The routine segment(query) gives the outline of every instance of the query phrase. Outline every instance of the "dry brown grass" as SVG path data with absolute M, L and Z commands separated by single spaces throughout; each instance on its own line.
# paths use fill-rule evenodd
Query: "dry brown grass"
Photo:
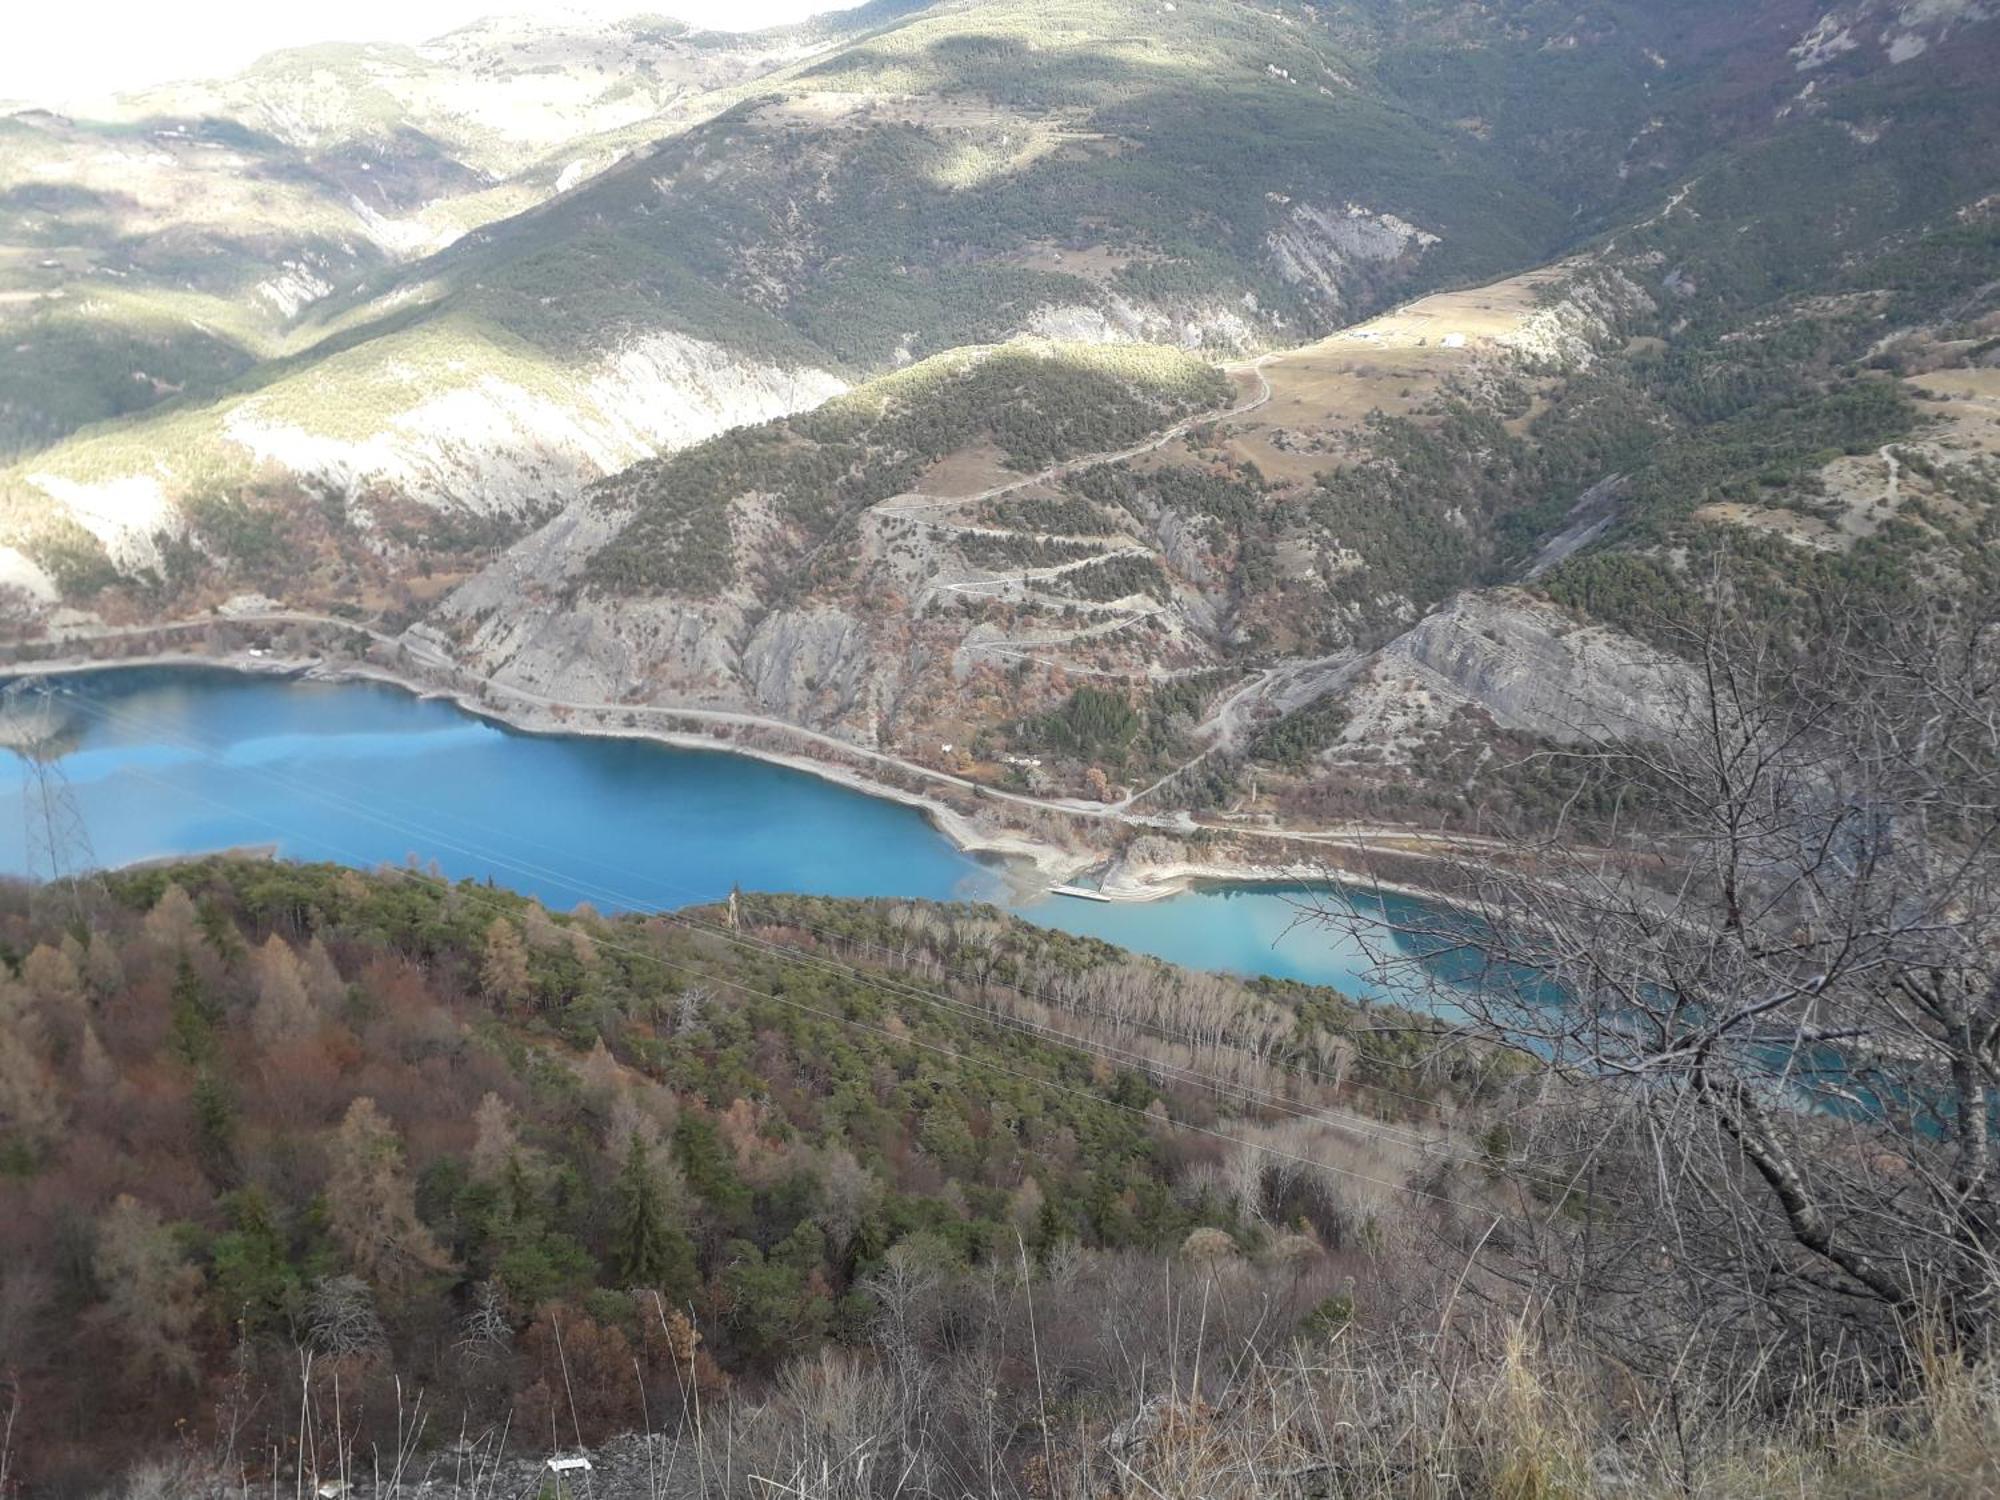
M 1131 265 L 1158 257 L 1125 250 L 1116 250 L 1105 244 L 1066 248 L 1047 241 L 1031 242 L 1020 251 L 1001 257 L 1003 263 L 1052 274 L 1073 275 L 1100 282 L 1107 282 Z
M 1711 524 L 1737 526 L 1775 536 L 1796 545 L 1831 551 L 1845 550 L 1859 533 L 1838 528 L 1821 517 L 1783 509 L 1752 506 L 1736 502 L 1718 502 L 1699 507 L 1693 513 L 1694 519 Z M 1867 520 L 1867 500 L 1855 509 L 1857 525 L 1871 532 L 1876 527 Z
M 1945 430 L 1937 439 L 1949 446 L 1984 456 L 2000 456 L 2000 368 L 1963 368 L 1936 371 L 1911 377 L 1905 383 L 1915 390 L 1937 399 L 1925 408 L 1945 419 Z
M 1274 357 L 1262 367 L 1272 393 L 1265 405 L 1223 424 L 1223 448 L 1238 462 L 1251 462 L 1271 480 L 1304 483 L 1338 462 L 1372 412 L 1400 418 L 1420 415 L 1451 378 L 1468 374 L 1536 310 L 1535 289 L 1553 273 L 1535 272 L 1477 288 L 1434 294 L 1302 348 Z M 1235 376 L 1247 396 L 1255 378 L 1246 371 Z
M 943 498 L 967 498 L 1021 476 L 1005 466 L 1003 453 L 994 443 L 986 442 L 944 456 L 931 466 L 918 481 L 915 493 Z
M 1558 1317 L 1503 1313 L 1404 1235 L 1370 1255 L 1325 1255 L 1308 1235 L 1277 1231 L 1251 1256 L 1225 1231 L 1199 1229 L 1168 1263 L 1063 1248 L 1038 1267 L 1006 1257 L 957 1282 L 914 1249 L 892 1255 L 873 1289 L 885 1309 L 874 1348 L 824 1348 L 753 1384 L 689 1387 L 679 1408 L 653 1409 L 647 1430 L 594 1449 L 596 1493 L 660 1500 L 896 1500 L 924 1494 L 983 1494 L 998 1500 L 1739 1500 L 1932 1500 L 2000 1495 L 2000 1372 L 1916 1346 L 1913 1377 L 1900 1399 L 1858 1408 L 1827 1390 L 1798 1390 L 1782 1409 L 1748 1409 L 1684 1380 L 1651 1383 L 1567 1340 Z M 493 1428 L 480 1438 L 474 1461 L 428 1444 L 382 1462 L 377 1496 L 535 1494 L 549 1439 Z M 232 1461 L 189 1448 L 127 1475 L 116 1500 L 263 1493 Z M 1272 1325 L 1291 1307 L 1321 1309 L 1296 1336 Z
M 1774 1425 L 1747 1414 L 1735 1421 L 1607 1400 L 1607 1377 L 1550 1352 L 1519 1324 L 1500 1323 L 1468 1336 L 1438 1339 L 1418 1330 L 1372 1345 L 1339 1332 L 1261 1355 L 1212 1348 L 1207 1372 L 1193 1364 L 1165 1373 L 1116 1414 L 1084 1420 L 1050 1409 L 1046 1449 L 994 1472 L 993 1494 L 1066 1500 L 1145 1496 L 1158 1500 L 1273 1500 L 1329 1495 L 1351 1500 L 1760 1500 L 1781 1495 L 1828 1500 L 1933 1500 L 2000 1494 L 2000 1413 L 1990 1372 L 1940 1365 L 1915 1400 L 1859 1416 L 1808 1404 L 1796 1417 Z M 824 1355 L 785 1381 L 782 1396 L 718 1429 L 757 1491 L 799 1495 L 883 1496 L 893 1491 L 874 1472 L 893 1451 L 898 1394 L 883 1368 L 848 1356 Z M 1198 1310 L 1204 1277 L 1219 1283 L 1232 1274 L 1226 1258 L 1212 1267 L 1191 1259 L 1191 1305 Z M 1221 1382 L 1202 1378 L 1235 1359 L 1234 1374 Z M 963 1382 L 948 1376 L 933 1389 L 955 1392 Z
M 1826 1500 L 1923 1500 L 2000 1494 L 2000 1399 L 1991 1370 L 1935 1360 L 1918 1393 L 1906 1402 L 1857 1414 L 1810 1398 L 1783 1421 L 1695 1415 L 1688 1405 L 1610 1400 L 1616 1377 L 1538 1342 L 1522 1325 L 1501 1323 L 1446 1342 L 1414 1335 L 1370 1346 L 1337 1337 L 1319 1350 L 1295 1346 L 1283 1360 L 1253 1365 L 1240 1388 L 1219 1399 L 1174 1402 L 1153 1425 L 1156 1438 L 1118 1461 L 1134 1493 L 1218 1500 L 1335 1494 L 1355 1500 L 1584 1500 L 1700 1496 L 1723 1500 L 1792 1496 Z M 1066 1493 L 1079 1497 L 1115 1492 L 1079 1469 Z

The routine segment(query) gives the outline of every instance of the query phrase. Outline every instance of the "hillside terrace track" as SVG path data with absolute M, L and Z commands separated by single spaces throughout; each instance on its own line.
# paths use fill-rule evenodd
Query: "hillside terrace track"
M 1047 483 L 1076 472 L 1102 464 L 1128 461 L 1159 449 L 1202 424 L 1238 418 L 1269 403 L 1273 393 L 1263 367 L 1280 356 L 1273 352 L 1239 364 L 1221 367 L 1227 372 L 1241 369 L 1254 375 L 1260 388 L 1256 395 L 1221 411 L 1206 411 L 1191 415 L 1138 444 L 1125 449 L 1081 455 L 1053 464 L 1035 473 L 964 497 L 957 503 L 983 503 L 1037 484 Z
M 1048 467 L 1036 473 L 964 497 L 940 497 L 936 506 L 907 506 L 879 509 L 878 513 L 905 517 L 921 523 L 970 533 L 1000 535 L 1022 534 L 947 522 L 932 514 L 982 504 L 1018 490 L 1105 463 L 1122 462 L 1162 448 L 1202 423 L 1235 419 L 1268 404 L 1274 394 L 1263 367 L 1279 355 L 1267 354 L 1224 370 L 1246 370 L 1256 378 L 1257 393 L 1223 411 L 1197 414 L 1168 427 L 1142 443 L 1122 450 L 1082 455 Z M 968 643 L 960 649 L 1033 662 L 1081 675 L 1130 679 L 1158 680 L 1148 671 L 1122 671 L 1068 664 L 1035 656 L 1027 648 L 1059 646 L 1143 622 L 1165 612 L 1163 606 L 1133 613 L 1123 620 L 1090 626 L 1064 637 L 1025 641 Z M 1143 547 L 1122 546 L 1076 561 L 999 577 L 933 585 L 937 591 L 972 594 L 983 590 L 1025 586 L 1121 556 L 1149 556 Z
M 445 676 L 444 682 L 385 674 L 417 693 L 477 689 L 495 701 L 566 713 L 601 716 L 642 716 L 775 732 L 932 783 L 952 786 L 988 799 L 1037 810 L 1178 833 L 1199 825 L 1188 815 L 1146 815 L 1127 810 L 1145 791 L 1116 803 L 1041 797 L 999 788 L 782 719 L 740 711 L 667 705 L 563 700 L 516 687 L 470 669 L 418 636 L 393 635 L 354 620 L 312 610 L 255 610 L 139 625 L 76 628 L 51 639 L 53 645 L 210 630 L 231 625 L 302 625 L 359 634 L 426 671 Z M 1265 355 L 1236 368 L 1256 374 L 1260 389 L 1256 396 L 1224 412 L 1196 415 L 1128 449 L 1079 457 L 967 499 L 988 499 L 1094 463 L 1122 461 L 1157 449 L 1201 423 L 1239 416 L 1269 402 L 1272 390 L 1262 368 L 1277 355 Z M 1501 840 L 1390 827 L 1328 830 L 1256 830 L 1256 837 L 1364 850 L 1371 838 L 1433 844 L 1445 849 L 1506 848 Z M 73 667 L 74 662 L 27 663 L 0 666 L 24 675 Z M 1285 675 L 1290 667 L 1270 668 L 1265 679 Z M 460 699 L 463 707 L 480 714 L 482 706 Z
M 1058 636 L 1035 639 L 1009 639 L 998 641 L 970 641 L 961 643 L 960 652 L 979 653 L 1033 662 L 1072 675 L 1083 675 L 1126 680 L 1167 681 L 1179 676 L 1193 675 L 1212 669 L 1203 667 L 1174 670 L 1100 668 L 1033 655 L 1034 649 L 1066 646 L 1115 634 L 1119 631 L 1166 613 L 1168 606 L 1162 605 L 1117 619 L 1098 622 Z
M 342 618 L 311 611 L 252 611 L 147 625 L 105 627 L 68 633 L 64 638 L 75 643 L 212 629 L 221 625 L 306 625 L 355 632 L 436 672 L 447 673 L 465 685 L 526 706 L 590 715 L 643 716 L 775 731 L 931 782 L 953 786 L 990 799 L 1033 809 L 1179 834 L 1203 825 L 1227 832 L 1243 832 L 1226 824 L 1202 825 L 1187 815 L 1148 815 L 1129 812 L 1125 804 L 1042 797 L 1001 789 L 781 719 L 726 710 L 625 703 L 594 703 L 556 699 L 502 683 L 463 667 L 431 647 Z M 1500 839 L 1389 826 L 1310 830 L 1256 829 L 1256 838 L 1367 852 L 1373 842 L 1386 840 L 1435 846 L 1440 854 L 1488 849 L 1503 852 L 1509 847 Z M 452 685 L 389 673 L 380 674 L 415 693 L 450 694 Z M 0 666 L 30 676 L 41 670 L 56 673 L 76 666 L 73 661 Z M 504 713 L 459 699 L 462 707 L 484 717 L 504 717 Z M 114 660 L 92 665 L 116 666 Z
M 1263 368 L 1289 351 L 1266 353 L 1251 360 L 1219 367 L 1227 372 L 1245 371 L 1255 376 L 1259 389 L 1255 395 L 1228 408 L 1194 413 L 1136 445 L 1115 451 L 1102 451 L 1070 457 L 1032 473 L 965 496 L 920 497 L 937 501 L 934 506 L 894 505 L 887 501 L 877 512 L 921 518 L 930 510 L 947 510 L 990 501 L 1034 485 L 1049 482 L 1101 464 L 1123 462 L 1157 450 L 1204 423 L 1236 419 L 1269 403 L 1273 390 Z
M 1152 555 L 1142 547 L 1127 545 L 1086 557 L 1040 568 L 1025 570 L 1021 573 L 954 583 L 938 583 L 933 586 L 940 591 L 967 593 L 986 588 L 1003 588 L 1029 584 L 1059 577 L 1117 557 L 1144 557 Z M 1092 601 L 1071 601 L 1085 604 Z

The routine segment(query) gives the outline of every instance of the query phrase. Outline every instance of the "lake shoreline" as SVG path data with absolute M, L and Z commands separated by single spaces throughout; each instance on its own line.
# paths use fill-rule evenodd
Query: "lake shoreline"
M 165 652 L 122 658 L 74 657 L 12 667 L 23 675 L 65 677 L 119 670 L 208 670 L 242 675 L 326 682 L 374 682 L 425 700 L 446 701 L 471 718 L 526 735 L 639 741 L 685 751 L 741 756 L 816 777 L 847 790 L 916 809 L 955 850 L 995 864 L 1018 898 L 1063 900 L 1053 889 L 1095 871 L 1104 871 L 1094 889 L 1106 902 L 1150 905 L 1204 886 L 1245 887 L 1314 886 L 1402 896 L 1456 906 L 1448 895 L 1417 884 L 1361 875 L 1315 861 L 1280 862 L 1189 857 L 1134 866 L 1125 856 L 1064 847 L 1019 833 L 982 828 L 968 814 L 938 798 L 870 776 L 863 769 L 747 743 L 737 734 L 714 735 L 605 722 L 606 711 L 521 704 L 507 706 L 485 701 L 470 692 L 368 661 L 245 649 L 221 653 Z M 671 715 L 677 711 L 669 706 L 635 705 L 631 708 Z M 1175 838 L 1169 830 L 1148 828 L 1153 837 Z M 1280 830 L 1262 836 L 1285 839 Z

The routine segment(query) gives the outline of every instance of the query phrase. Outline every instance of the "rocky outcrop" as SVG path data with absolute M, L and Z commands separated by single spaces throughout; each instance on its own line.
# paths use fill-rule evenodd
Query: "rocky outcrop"
M 1560 608 L 1513 589 L 1461 593 L 1378 652 L 1345 695 L 1349 714 L 1343 740 L 1376 745 L 1389 752 L 1441 727 L 1465 706 L 1482 710 L 1501 728 L 1561 742 L 1598 738 L 1659 738 L 1669 731 L 1692 687 L 1685 665 L 1638 641 L 1602 626 L 1579 624 Z
M 1391 213 L 1376 212 L 1351 202 L 1336 210 L 1303 203 L 1290 204 L 1285 223 L 1267 235 L 1266 247 L 1277 274 L 1333 310 L 1346 306 L 1357 282 L 1378 275 L 1386 267 L 1419 257 L 1441 238 Z
M 1496 342 L 1528 360 L 1552 369 L 1573 370 L 1589 365 L 1601 351 L 1618 343 L 1618 329 L 1654 309 L 1655 303 L 1637 283 L 1612 265 L 1596 265 L 1567 277 L 1560 293 L 1520 319 L 1514 328 L 1496 337 Z
M 1620 501 L 1628 487 L 1627 475 L 1612 474 L 1592 485 L 1572 504 L 1562 529 L 1544 543 L 1522 576 L 1529 580 L 1537 579 L 1602 536 L 1617 518 Z
M 668 598 L 610 602 L 585 598 L 570 604 L 530 604 L 481 622 L 465 643 L 460 656 L 506 686 L 555 700 L 594 703 L 647 700 L 649 683 L 670 675 L 678 699 L 733 709 L 746 706 L 735 688 L 735 656 L 728 644 L 730 630 L 740 623 L 734 612 Z
M 632 600 L 594 598 L 577 588 L 578 574 L 597 549 L 621 532 L 629 511 L 594 490 L 584 494 L 444 599 L 429 622 L 410 631 L 411 644 L 420 656 L 434 642 L 444 656 L 471 666 L 511 687 L 559 700 L 601 702 L 643 697 L 648 684 L 668 674 L 680 691 L 700 695 L 706 685 L 725 706 L 736 706 L 734 651 L 728 642 L 742 629 L 743 609 L 737 601 L 689 601 L 666 597 Z
M 1858 53 L 1894 66 L 1919 58 L 1937 45 L 1947 43 L 1957 28 L 2000 16 L 2000 7 L 1987 0 L 1855 0 L 1824 12 L 1798 39 L 1788 52 L 1798 73 L 1809 74 L 1823 69 Z
M 582 371 L 530 383 L 494 373 L 424 395 L 361 438 L 330 437 L 294 423 L 273 420 L 254 397 L 228 411 L 225 435 L 254 456 L 353 500 L 380 486 L 406 500 L 433 507 L 508 514 L 568 498 L 585 483 L 657 453 L 693 444 L 734 426 L 754 424 L 814 406 L 846 390 L 845 383 L 827 371 L 746 360 L 715 344 L 674 333 L 659 333 L 632 340 Z
M 130 573 L 158 567 L 160 562 L 159 538 L 177 535 L 183 529 L 180 517 L 157 474 L 134 474 L 91 481 L 35 469 L 24 476 L 27 485 L 45 496 L 52 514 L 79 527 L 97 541 L 113 565 Z
M 875 648 L 876 628 L 843 609 L 823 605 L 776 611 L 759 622 L 741 653 L 741 674 L 759 709 L 792 722 L 823 725 L 846 716 L 886 687 L 879 675 L 894 668 L 894 660 L 878 658 Z
M 346 502 L 351 519 L 366 528 L 378 499 L 485 516 L 535 517 L 569 501 L 589 482 L 659 453 L 694 444 L 732 427 L 763 422 L 820 404 L 848 388 L 827 370 L 752 360 L 679 333 L 658 333 L 633 339 L 581 369 L 530 365 L 474 343 L 447 359 L 421 343 L 396 352 L 353 382 L 349 399 L 379 403 L 381 414 L 335 415 L 320 425 L 313 407 L 327 377 L 317 370 L 266 392 L 235 398 L 188 418 L 188 447 L 200 454 L 212 446 L 219 461 L 186 464 L 123 440 L 107 457 L 87 448 L 22 476 L 55 516 L 89 531 L 120 570 L 135 572 L 160 566 L 158 539 L 187 530 L 179 502 L 230 472 L 232 454 L 238 479 L 275 470 Z
M 1239 353 L 1263 345 L 1277 330 L 1275 325 L 1260 328 L 1253 299 L 1234 305 L 1212 300 L 1168 306 L 1136 303 L 1116 294 L 1106 294 L 1101 304 L 1045 304 L 1032 310 L 1024 321 L 1023 331 L 1039 337 L 1078 343 L 1147 343 Z

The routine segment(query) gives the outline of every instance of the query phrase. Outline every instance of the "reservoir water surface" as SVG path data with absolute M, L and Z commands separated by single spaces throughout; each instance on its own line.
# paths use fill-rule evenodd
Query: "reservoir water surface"
M 60 680 L 61 760 L 100 865 L 266 844 L 290 858 L 369 866 L 415 859 L 452 877 L 488 878 L 563 910 L 585 900 L 603 910 L 673 908 L 725 898 L 730 889 L 997 902 L 1027 918 L 1195 967 L 1304 979 L 1362 993 L 1367 962 L 1351 938 L 1299 923 L 1305 888 L 1204 887 L 1149 904 L 1108 904 L 1053 897 L 1022 901 L 998 867 L 958 851 L 918 810 L 741 755 L 676 749 L 633 740 L 518 733 L 383 684 L 315 682 L 196 669 L 110 669 Z M 9 756 L 0 765 L 0 871 L 28 869 L 22 764 Z

